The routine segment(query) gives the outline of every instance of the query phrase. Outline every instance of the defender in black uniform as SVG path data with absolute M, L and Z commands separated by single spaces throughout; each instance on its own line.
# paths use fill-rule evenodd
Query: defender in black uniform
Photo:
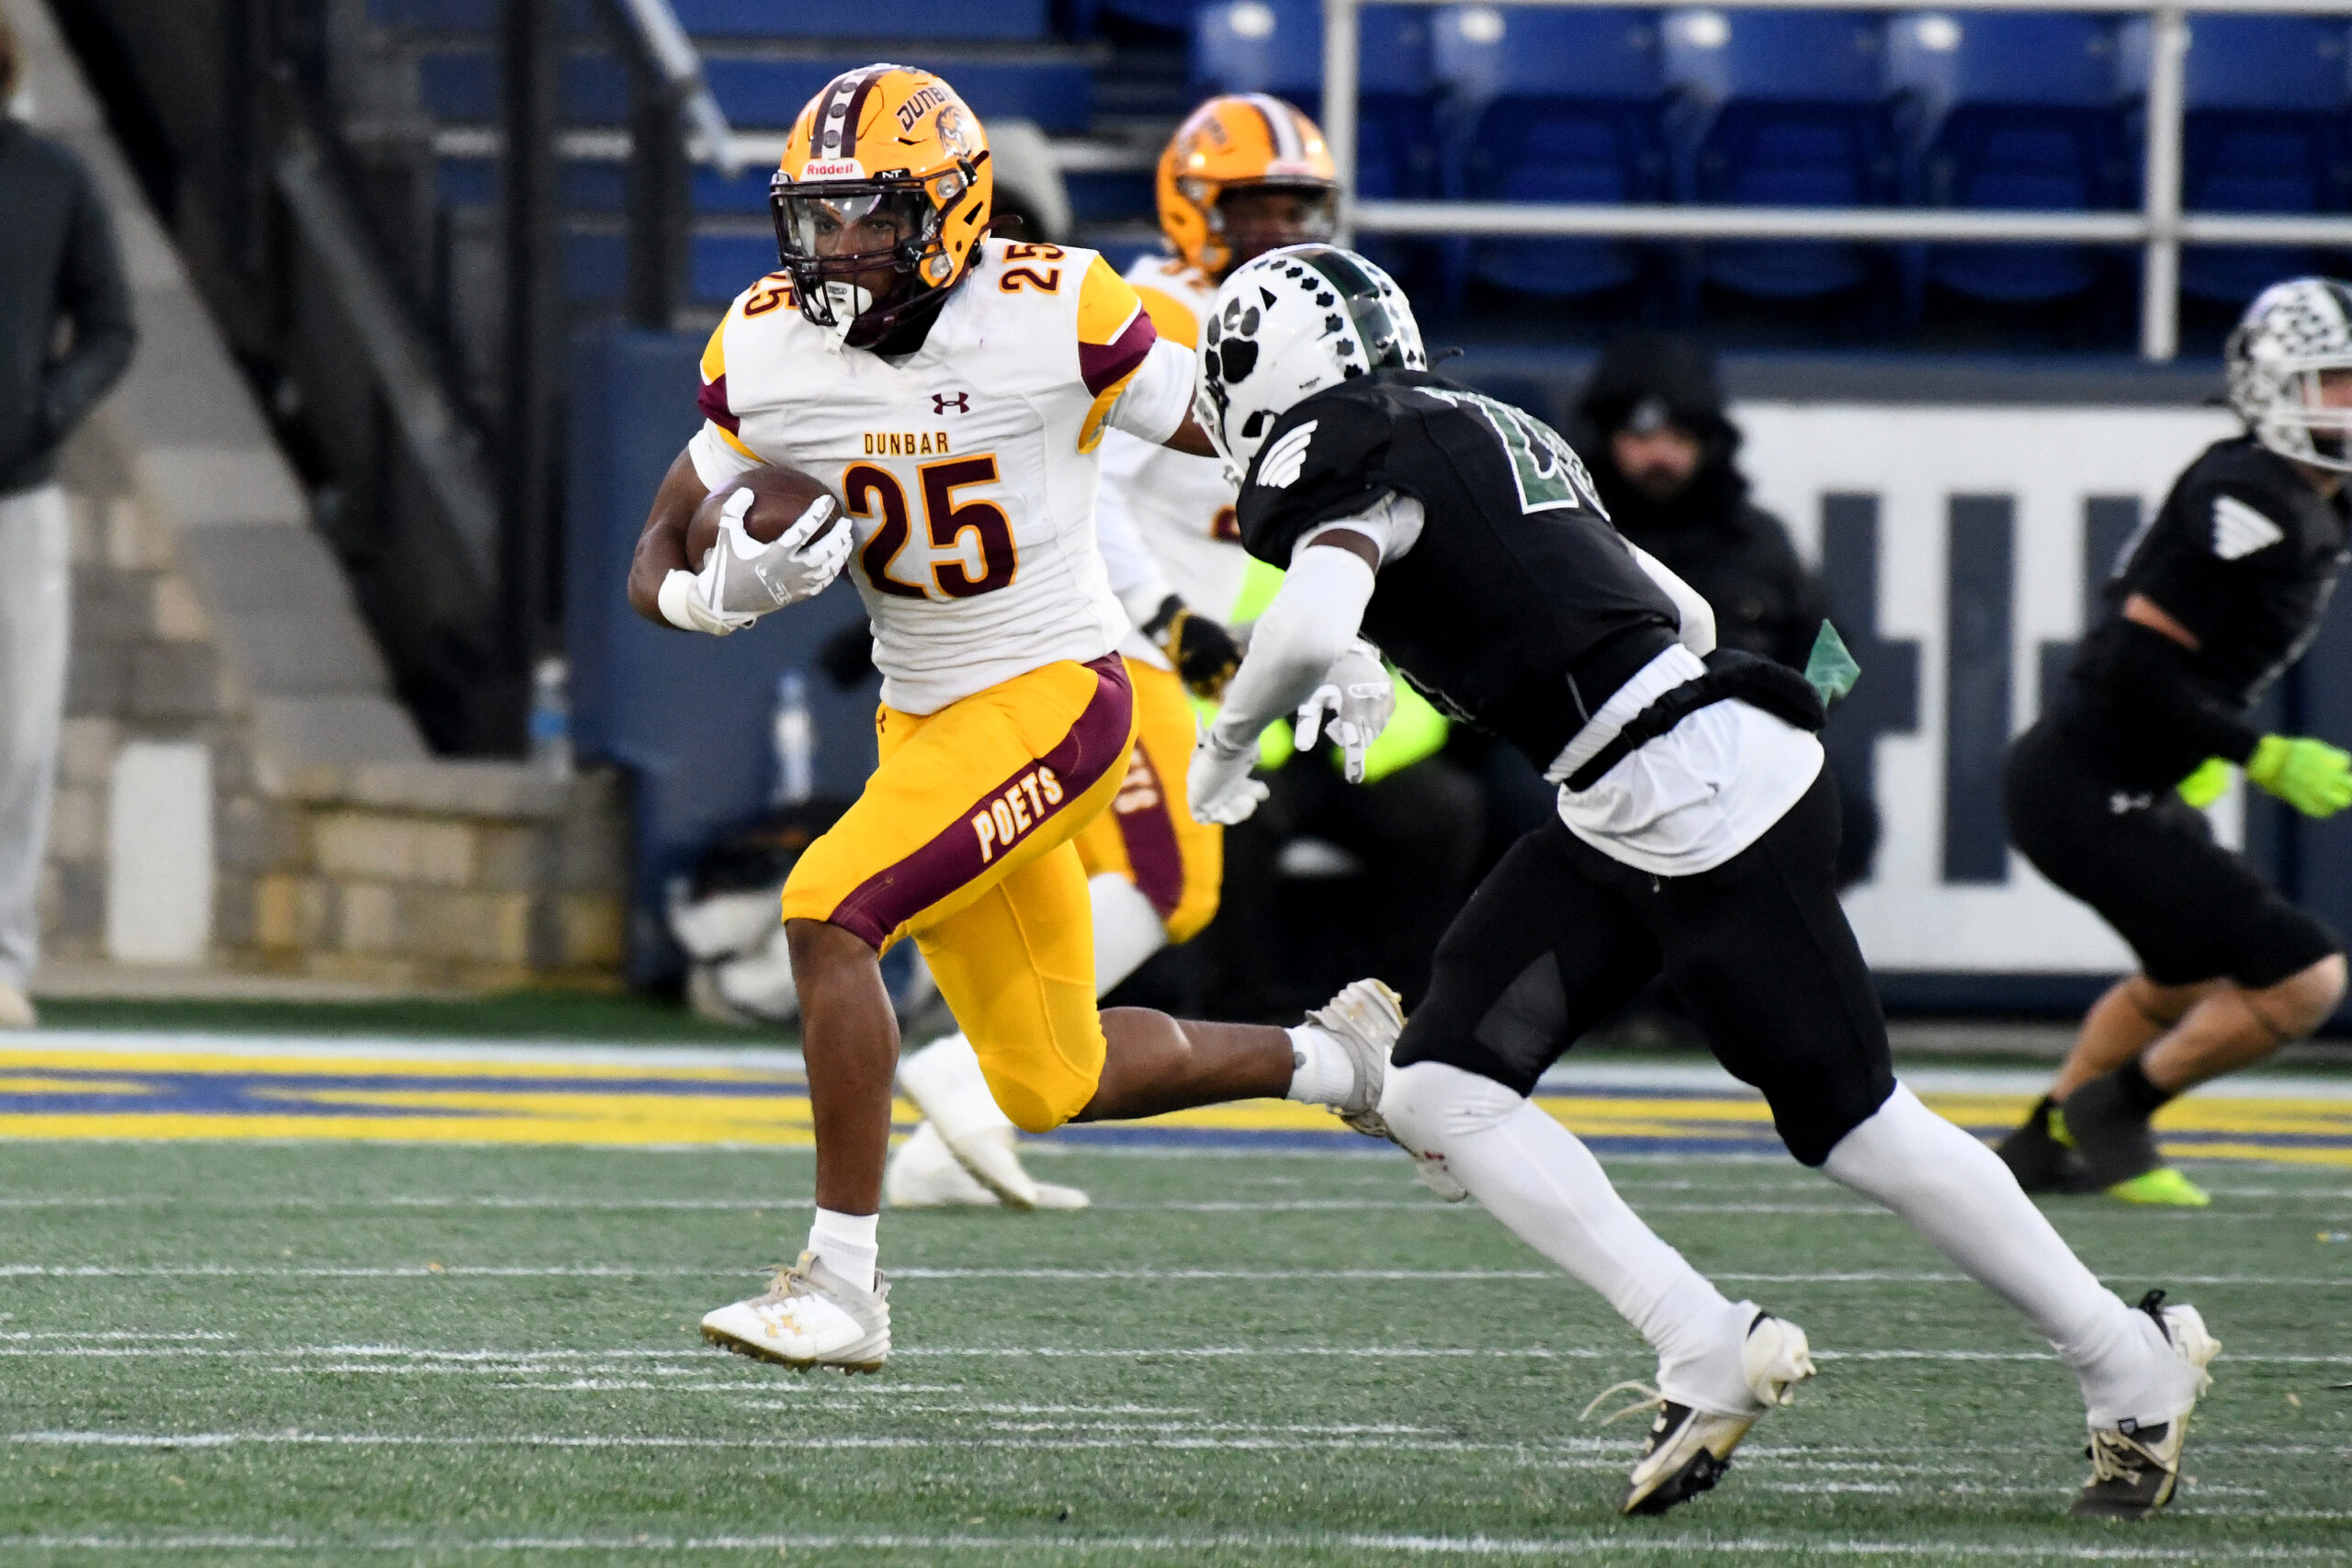
M 2051 881 L 2098 910 L 2132 946 L 2142 965 L 2097 1002 L 2052 1090 L 1999 1151 L 2029 1190 L 2103 1190 L 2131 1201 L 2203 1206 L 2206 1195 L 2162 1161 L 2149 1122 L 2154 1111 L 2194 1085 L 2257 1061 L 2316 1028 L 2335 1009 L 2346 985 L 2342 940 L 2320 919 L 2282 898 L 2239 856 L 2217 845 L 2200 810 L 2225 789 L 2230 766 L 2306 815 L 2324 818 L 2352 802 L 2352 757 L 2318 740 L 2259 735 L 2247 715 L 2314 637 L 2346 556 L 2346 409 L 2352 409 L 2352 288 L 2306 278 L 2273 287 L 2256 301 L 2228 345 L 2231 398 L 2249 434 L 2212 445 L 2180 478 L 2153 522 L 2127 547 L 2108 587 L 2109 615 L 2085 638 L 2062 696 L 2011 750 L 2004 796 L 2014 842 Z
M 2216 1347 L 2191 1307 L 2126 1307 L 2077 1261 L 1988 1148 L 1924 1107 L 1893 1077 L 1879 1004 L 1834 889 L 1838 807 L 1815 737 L 1823 704 L 1804 677 L 1757 657 L 1718 652 L 1707 604 L 1611 528 L 1574 452 L 1540 421 L 1427 373 L 1409 308 L 1377 267 L 1325 245 L 1265 255 L 1228 277 L 1204 331 L 1197 415 L 1233 468 L 1245 547 L 1288 573 L 1193 761 L 1189 799 L 1204 818 L 1238 820 L 1262 793 L 1249 766 L 1261 728 L 1302 700 L 1360 744 L 1377 725 L 1376 665 L 1351 642 L 1361 627 L 1433 699 L 1517 744 L 1560 788 L 1558 818 L 1510 850 L 1439 945 L 1430 992 L 1397 1044 L 1379 1111 L 1433 1188 L 1478 1200 L 1529 1244 L 1603 1293 L 1659 1352 L 1659 1385 L 1631 1407 L 1657 1412 L 1622 1508 L 1658 1513 L 1712 1486 L 1747 1429 L 1813 1370 L 1804 1332 L 1747 1302 L 1730 1302 L 1626 1208 L 1584 1145 L 1527 1098 L 1541 1073 L 1587 1029 L 1663 970 L 1727 1069 L 1761 1090 L 1792 1154 L 1892 1208 L 2028 1317 L 2078 1375 L 2087 1405 L 2096 1466 L 2076 1514 L 2136 1517 L 2170 1499 L 2186 1427 Z

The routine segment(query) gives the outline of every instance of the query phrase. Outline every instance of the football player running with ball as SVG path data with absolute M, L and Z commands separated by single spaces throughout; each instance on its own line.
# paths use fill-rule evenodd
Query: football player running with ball
M 2078 1261 L 1988 1147 L 1927 1109 L 1893 1077 L 1879 1002 L 1834 890 L 1838 806 L 1816 737 L 1823 700 L 1803 676 L 1753 656 L 1717 651 L 1706 602 L 1611 528 L 1574 452 L 1540 421 L 1430 375 L 1407 301 L 1384 273 L 1344 250 L 1308 245 L 1265 255 L 1227 278 L 1204 334 L 1196 416 L 1241 480 L 1238 524 L 1253 556 L 1289 568 L 1190 770 L 1193 808 L 1218 821 L 1246 817 L 1264 790 L 1248 773 L 1258 728 L 1309 694 L 1360 628 L 1432 697 L 1513 742 L 1560 788 L 1557 817 L 1510 850 L 1439 944 L 1430 992 L 1398 1043 L 1379 1111 L 1433 1187 L 1475 1197 L 1527 1243 L 1600 1292 L 1657 1350 L 1658 1382 L 1633 1408 L 1657 1412 L 1622 1508 L 1658 1513 L 1713 1485 L 1747 1429 L 1814 1370 L 1803 1331 L 1747 1302 L 1730 1301 L 1624 1205 L 1587 1148 L 1529 1098 L 1541 1074 L 1584 1032 L 1663 972 L 1727 1070 L 1761 1091 L 1792 1155 L 1891 1209 L 2029 1319 L 2075 1372 L 2086 1403 L 2095 1465 L 2075 1513 L 2132 1517 L 2164 1505 L 2175 1487 L 2186 1424 L 2217 1348 L 2193 1307 L 2123 1303 Z
M 824 589 L 848 561 L 872 623 L 883 687 L 876 768 L 854 805 L 797 860 L 782 895 L 817 1143 L 816 1213 L 805 1252 L 764 1293 L 708 1314 L 705 1337 L 732 1350 L 800 1368 L 878 1369 L 890 1350 L 890 1322 L 876 1235 L 899 1038 L 876 958 L 892 941 L 911 935 L 971 1042 L 993 1100 L 1023 1130 L 1284 1094 L 1366 1120 L 1401 1018 L 1386 987 L 1362 980 L 1293 1030 L 1188 1022 L 1137 1009 L 1098 1014 L 1086 876 L 1072 838 L 1107 807 L 1124 781 L 1136 725 L 1130 682 L 1114 648 L 1127 627 L 1095 544 L 1096 446 L 1107 427 L 1204 453 L 1211 449 L 1189 413 L 1194 355 L 1158 338 L 1136 292 L 1091 252 L 987 239 L 992 179 L 983 130 L 948 85 L 928 73 L 879 63 L 837 76 L 796 119 L 771 196 L 784 267 L 740 297 L 713 337 L 703 365 L 705 425 L 664 478 L 638 547 L 628 586 L 639 612 L 684 629 L 722 634 Z M 749 537 L 730 497 L 699 572 L 685 558 L 686 527 L 705 498 L 767 463 L 820 474 L 844 499 L 854 531 L 822 527 L 830 496 L 765 546 Z
M 2352 288 L 2309 277 L 2275 285 L 2255 300 L 2226 345 L 2229 398 L 2247 434 L 2212 445 L 2182 475 L 2154 517 L 2127 546 L 2107 587 L 2110 614 L 2085 637 L 2061 696 L 2010 751 L 2004 798 L 2014 842 L 2049 880 L 2094 908 L 2132 945 L 2141 966 L 2096 1002 L 2051 1090 L 1999 1150 L 2028 1190 L 2099 1190 L 2135 1203 L 2203 1206 L 2207 1196 L 2162 1160 L 2149 1122 L 2156 1109 L 2198 1084 L 2259 1061 L 2313 1031 L 2334 1011 L 2346 987 L 2342 940 L 2321 920 L 2278 895 L 2239 856 L 2216 844 L 2201 810 L 2226 789 L 2231 768 L 2305 816 L 2325 819 L 2352 804 L 2352 756 L 2319 739 L 2260 734 L 2247 717 L 2268 687 L 2312 640 L 2346 557 L 2345 472 L 2352 469 Z
M 1114 803 L 1074 840 L 1087 874 L 1093 921 L 1097 995 L 1109 992 L 1164 945 L 1190 941 L 1216 913 L 1223 866 L 1222 829 L 1194 820 L 1182 800 L 1183 777 L 1198 728 L 1190 694 L 1214 702 L 1240 659 L 1227 626 L 1242 605 L 1251 565 L 1234 531 L 1234 490 L 1216 460 L 1114 430 L 1103 434 L 1097 525 L 1111 585 L 1134 627 L 1118 645 L 1134 695 L 1138 738 Z M 1140 256 L 1126 272 L 1161 341 L 1193 350 L 1219 281 L 1235 267 L 1274 247 L 1329 237 L 1338 217 L 1337 175 L 1318 128 L 1291 105 L 1264 95 L 1225 95 L 1200 104 L 1175 132 L 1158 163 L 1158 208 L 1169 254 Z M 1001 1202 L 1017 1208 L 1081 1205 L 1083 1193 L 1035 1180 L 1020 1166 L 1012 1125 L 989 1094 L 968 1040 L 954 1033 L 905 1057 L 899 1085 L 927 1118 L 892 1157 L 885 1190 L 892 1207 Z

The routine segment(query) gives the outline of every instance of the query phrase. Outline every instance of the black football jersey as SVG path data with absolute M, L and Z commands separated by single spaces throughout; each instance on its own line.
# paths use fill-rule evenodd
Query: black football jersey
M 2133 593 L 2143 595 L 2184 626 L 2201 645 L 2188 656 L 2188 675 L 2205 694 L 2231 712 L 2247 713 L 2314 638 L 2346 555 L 2346 499 L 2322 497 L 2289 461 L 2245 435 L 2215 443 L 2182 474 L 2158 512 L 2126 543 L 2105 589 L 2108 615 L 2083 640 L 2065 697 L 2120 772 L 2155 783 L 2174 782 L 2203 761 L 2194 748 L 2125 718 L 2105 696 L 2107 671 L 2122 631 L 2121 605 Z
M 1680 622 L 1672 600 L 1646 575 L 1600 505 L 1588 471 L 1566 441 L 1532 415 L 1424 372 L 1385 369 L 1327 389 L 1291 408 L 1272 428 L 1241 489 L 1237 509 L 1242 542 L 1255 558 L 1286 569 L 1298 540 L 1319 525 L 1367 512 L 1391 491 L 1419 501 L 1426 525 L 1408 554 L 1380 570 L 1363 629 L 1413 682 L 1444 708 L 1514 742 L 1540 767 L 1549 763 L 1588 718 L 1566 676 L 1577 659 L 1616 635 L 1647 626 L 1673 633 Z M 1596 708 L 1608 694 L 1582 693 Z

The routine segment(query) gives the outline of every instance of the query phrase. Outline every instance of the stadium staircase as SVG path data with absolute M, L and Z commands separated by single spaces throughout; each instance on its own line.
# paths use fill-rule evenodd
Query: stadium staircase
M 129 965 L 100 988 L 155 992 L 231 972 L 401 991 L 498 987 L 554 979 L 609 984 L 619 969 L 627 830 L 616 779 L 608 774 L 554 780 L 514 762 L 435 759 L 401 703 L 344 574 L 312 522 L 312 503 L 42 5 L 0 0 L 27 44 L 32 123 L 72 147 L 96 173 L 128 260 L 141 344 L 128 378 L 69 445 L 62 478 L 72 506 L 74 595 L 67 718 L 42 903 L 47 960 L 71 966 Z

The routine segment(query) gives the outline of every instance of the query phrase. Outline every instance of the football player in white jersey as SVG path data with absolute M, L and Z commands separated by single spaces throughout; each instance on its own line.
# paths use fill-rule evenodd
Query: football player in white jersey
M 741 296 L 714 335 L 703 365 L 705 426 L 665 477 L 638 547 L 628 586 L 641 615 L 687 630 L 723 634 L 823 590 L 853 558 L 884 679 L 876 770 L 854 806 L 797 862 L 783 896 L 817 1145 L 816 1215 L 805 1251 L 762 1295 L 709 1313 L 704 1335 L 726 1348 L 784 1364 L 872 1371 L 887 1360 L 891 1335 L 876 1234 L 899 1038 L 876 960 L 888 944 L 911 935 L 970 1041 L 991 1098 L 1024 1131 L 1269 1095 L 1328 1105 L 1372 1132 L 1385 1060 L 1402 1022 L 1393 993 L 1361 980 L 1292 1030 L 1181 1021 L 1143 1009 L 1097 1012 L 1087 877 L 1073 839 L 1121 790 L 1136 728 L 1131 683 L 1114 648 L 1127 628 L 1095 543 L 1096 448 L 1106 427 L 1202 453 L 1210 447 L 1188 412 L 1194 356 L 1158 336 L 1134 289 L 1091 251 L 986 240 L 992 181 L 982 127 L 944 81 L 920 70 L 880 63 L 842 73 L 812 99 L 795 123 L 771 197 L 784 267 Z M 834 500 L 822 496 L 769 545 L 752 541 L 731 503 L 698 570 L 685 557 L 686 526 L 704 499 L 770 462 L 814 472 L 845 500 L 853 529 L 833 525 Z
M 1195 820 L 1183 803 L 1183 781 L 1197 728 L 1192 696 L 1215 701 L 1240 656 L 1227 626 L 1243 618 L 1249 598 L 1265 599 L 1280 573 L 1250 562 L 1235 531 L 1234 493 L 1217 461 L 1112 429 L 1102 436 L 1098 533 L 1111 583 L 1134 626 L 1118 645 L 1135 695 L 1138 738 L 1114 804 L 1077 837 L 1093 911 L 1098 995 L 1109 992 L 1164 945 L 1187 942 L 1216 916 L 1223 871 L 1222 828 Z M 1167 253 L 1140 256 L 1125 272 L 1161 340 L 1196 350 L 1200 322 L 1229 270 L 1272 248 L 1329 237 L 1339 210 L 1336 171 L 1319 129 L 1294 106 L 1266 95 L 1223 95 L 1201 104 L 1172 135 L 1157 165 L 1158 206 Z M 1082 1207 L 1084 1192 L 1033 1179 L 1017 1160 L 1012 1126 L 986 1093 L 968 1041 L 954 1033 L 906 1056 L 899 1081 L 928 1118 L 894 1155 L 885 1190 L 893 1207 L 1005 1204 L 1023 1208 Z

